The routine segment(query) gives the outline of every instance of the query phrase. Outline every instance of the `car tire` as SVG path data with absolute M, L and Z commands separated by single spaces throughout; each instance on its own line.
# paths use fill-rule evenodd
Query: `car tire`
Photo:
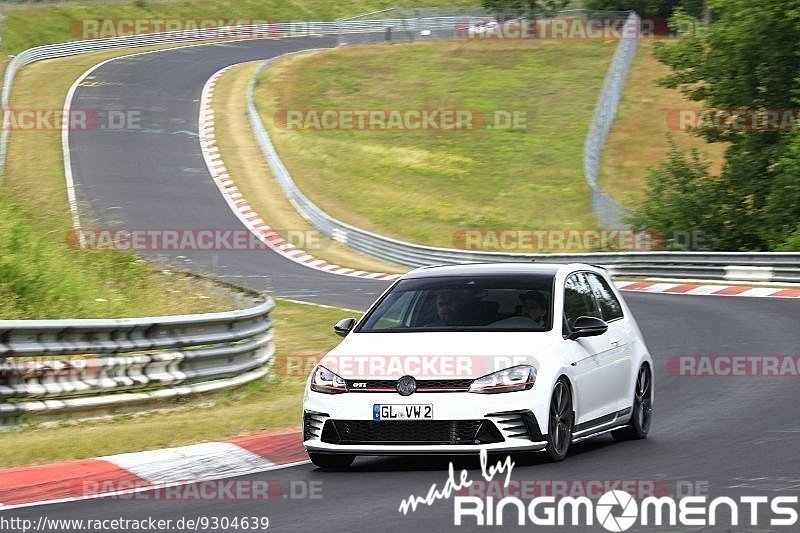
M 547 445 L 545 451 L 550 462 L 559 462 L 566 458 L 572 438 L 572 431 L 575 417 L 573 407 L 571 390 L 565 378 L 560 378 L 555 384 L 551 398 L 548 425 Z
M 637 374 L 637 378 L 632 411 L 631 416 L 631 420 L 628 426 L 612 432 L 612 436 L 616 441 L 639 440 L 647 438 L 650 428 L 652 420 L 652 402 L 653 398 L 652 373 L 648 365 L 643 365 Z
M 337 454 L 329 454 L 309 453 L 309 457 L 312 463 L 319 468 L 327 470 L 340 470 L 348 467 L 355 461 L 355 455 Z

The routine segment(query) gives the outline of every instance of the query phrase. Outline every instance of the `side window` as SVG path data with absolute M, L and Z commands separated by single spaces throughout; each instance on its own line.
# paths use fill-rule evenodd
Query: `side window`
M 602 318 L 601 314 L 596 304 L 592 290 L 583 273 L 575 273 L 568 278 L 565 284 L 564 312 L 567 328 L 571 328 L 578 317 L 583 316 L 589 316 Z
M 622 307 L 605 279 L 593 273 L 586 273 L 585 275 L 588 280 L 602 313 L 602 318 L 606 321 L 618 319 L 623 317 Z

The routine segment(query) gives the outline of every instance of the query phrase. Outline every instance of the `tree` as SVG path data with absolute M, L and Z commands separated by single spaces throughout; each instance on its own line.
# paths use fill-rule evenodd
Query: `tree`
M 791 138 L 775 168 L 775 178 L 766 201 L 765 218 L 769 232 L 766 237 L 772 249 L 785 250 L 800 250 L 800 134 L 794 133 Z
M 800 77 L 800 0 L 773 0 L 769 2 L 753 2 L 749 0 L 714 0 L 711 4 L 716 21 L 706 28 L 696 20 L 686 26 L 687 15 L 679 10 L 671 20 L 675 28 L 684 27 L 704 29 L 685 35 L 675 43 L 657 42 L 654 51 L 658 59 L 672 68 L 672 73 L 661 81 L 664 85 L 682 90 L 687 97 L 712 110 L 728 110 L 740 113 L 792 110 L 800 105 L 800 92 L 797 88 Z M 798 242 L 800 211 L 800 132 L 796 129 L 754 127 L 750 128 L 711 128 L 698 132 L 709 142 L 730 142 L 725 154 L 725 164 L 714 189 L 715 199 L 705 192 L 685 188 L 668 195 L 665 200 L 676 204 L 685 203 L 698 206 L 698 198 L 706 202 L 706 226 L 717 238 L 721 248 L 753 250 L 784 248 Z M 685 214 L 676 209 L 671 215 L 663 210 L 656 212 L 650 206 L 640 210 L 634 217 L 640 225 L 650 221 L 657 224 L 677 223 Z M 674 164 L 675 154 L 671 154 L 667 166 Z
M 646 199 L 640 209 L 633 213 L 628 221 L 636 230 L 653 231 L 664 236 L 666 249 L 708 249 L 718 246 L 720 219 L 720 210 L 709 210 L 708 205 L 717 202 L 720 183 L 708 173 L 709 163 L 701 158 L 698 152 L 693 151 L 687 156 L 678 149 L 670 137 L 670 148 L 667 159 L 656 168 L 650 170 L 646 179 L 647 189 Z M 684 235 L 689 232 L 698 232 L 704 236 L 703 242 L 679 243 L 674 242 L 673 237 L 677 235 Z
M 486 9 L 502 17 L 511 16 L 522 16 L 531 14 L 546 13 L 552 13 L 564 8 L 569 4 L 570 0 L 482 0 L 482 6 Z
M 704 11 L 704 0 L 586 0 L 584 4 L 587 9 L 602 11 L 635 11 L 641 16 L 645 18 L 655 18 L 666 19 L 670 17 L 677 8 L 681 8 L 686 13 L 696 18 L 701 18 Z

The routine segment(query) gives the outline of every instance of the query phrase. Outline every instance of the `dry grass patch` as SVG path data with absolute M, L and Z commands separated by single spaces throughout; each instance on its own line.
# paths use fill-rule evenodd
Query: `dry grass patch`
M 671 129 L 667 121 L 668 114 L 674 110 L 687 109 L 696 110 L 700 108 L 699 103 L 686 100 L 680 91 L 659 86 L 655 82 L 669 73 L 670 69 L 655 59 L 652 54 L 653 41 L 640 41 L 638 53 L 631 67 L 617 115 L 604 150 L 599 173 L 599 186 L 628 208 L 635 208 L 647 194 L 645 179 L 649 168 L 657 166 L 666 156 L 669 148 L 668 134 L 672 136 L 677 146 L 685 150 L 696 148 L 713 162 L 711 170 L 714 174 L 721 169 L 726 146 L 720 143 L 708 144 L 701 138 L 685 131 Z
M 284 59 L 262 74 L 255 99 L 279 153 L 304 193 L 331 215 L 365 229 L 414 242 L 453 247 L 453 233 L 465 228 L 569 229 L 597 227 L 582 170 L 582 146 L 598 94 L 617 42 L 464 41 L 345 47 L 316 54 Z M 493 119 L 496 110 L 525 113 L 527 128 L 511 129 L 477 128 L 463 131 L 419 130 L 288 130 L 277 127 L 274 117 L 279 110 L 322 110 L 326 109 L 365 110 L 474 109 Z

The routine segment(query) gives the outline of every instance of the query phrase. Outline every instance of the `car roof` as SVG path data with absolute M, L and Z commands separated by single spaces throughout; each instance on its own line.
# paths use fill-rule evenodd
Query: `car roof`
M 567 268 L 571 270 L 581 269 L 594 270 L 598 268 L 589 265 L 570 263 L 536 263 L 514 262 L 512 263 L 477 263 L 421 267 L 411 271 L 403 276 L 403 279 L 416 279 L 430 277 L 466 276 L 479 275 L 502 275 L 525 274 L 542 274 L 554 276 L 561 270 Z

